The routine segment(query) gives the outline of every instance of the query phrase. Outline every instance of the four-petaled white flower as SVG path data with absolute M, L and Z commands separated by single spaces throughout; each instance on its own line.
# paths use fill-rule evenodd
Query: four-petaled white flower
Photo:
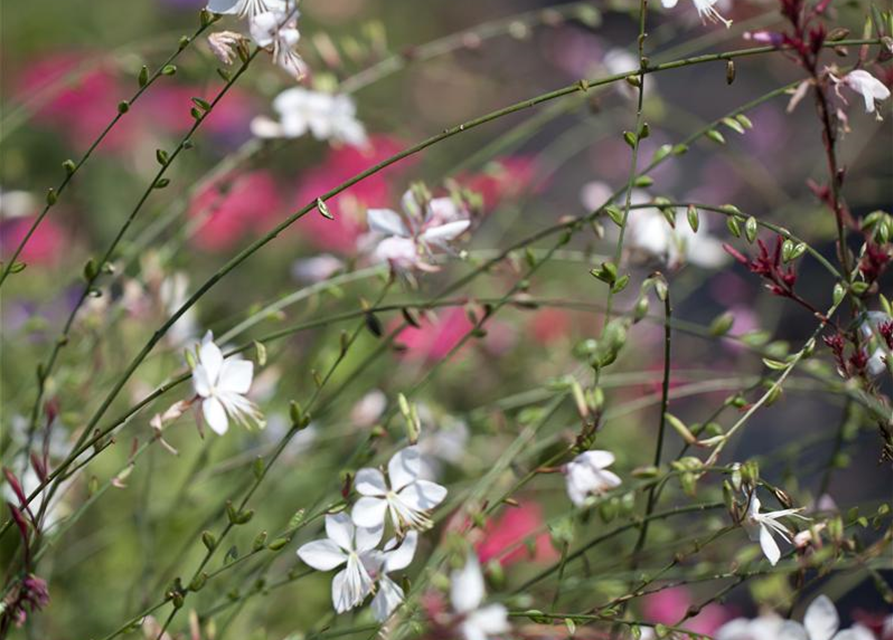
M 597 495 L 621 485 L 621 479 L 606 468 L 614 463 L 615 457 L 612 453 L 602 450 L 592 450 L 581 453 L 566 465 L 563 470 L 565 476 L 568 495 L 572 502 L 579 507 L 584 506 L 588 497 L 592 495 Z
M 327 538 L 306 543 L 298 549 L 297 554 L 304 563 L 319 571 L 329 571 L 345 564 L 345 568 L 335 575 L 332 582 L 332 600 L 336 612 L 341 613 L 360 605 L 373 590 L 374 581 L 369 573 L 368 566 L 374 563 L 373 551 L 383 537 L 383 526 L 371 528 L 355 527 L 349 516 L 344 513 L 326 516 L 325 525 Z
M 759 541 L 762 550 L 771 565 L 775 566 L 780 559 L 781 553 L 773 534 L 777 534 L 790 544 L 794 533 L 778 521 L 780 518 L 792 516 L 805 520 L 809 519 L 798 514 L 803 508 L 789 509 L 760 513 L 761 503 L 755 494 L 750 497 L 748 512 L 743 525 L 752 541 Z
M 367 217 L 370 230 L 383 238 L 376 246 L 373 256 L 377 262 L 387 262 L 395 271 L 408 271 L 414 269 L 433 271 L 437 268 L 425 259 L 432 256 L 435 249 L 448 250 L 449 243 L 463 234 L 471 226 L 467 211 L 457 205 L 453 199 L 448 197 L 435 198 L 421 205 L 412 191 L 406 191 L 402 200 L 405 217 L 390 209 L 368 209 Z
M 198 359 L 192 371 L 192 381 L 195 392 L 202 399 L 201 408 L 204 419 L 213 431 L 222 435 L 228 430 L 230 418 L 248 428 L 253 424 L 263 427 L 262 414 L 257 406 L 246 397 L 253 379 L 253 363 L 234 355 L 225 359 L 220 349 L 213 341 L 213 334 L 208 330 L 198 350 Z
M 303 59 L 295 49 L 300 39 L 300 33 L 297 28 L 297 19 L 300 14 L 295 8 L 288 6 L 283 2 L 274 3 L 267 0 L 267 4 L 272 6 L 270 10 L 259 13 L 253 16 L 250 22 L 250 32 L 253 39 L 260 47 L 272 49 L 274 62 L 297 80 L 303 79 L 307 72 L 307 67 Z
M 891 93 L 889 88 L 871 74 L 864 70 L 859 69 L 851 71 L 845 75 L 838 85 L 842 84 L 846 86 L 850 89 L 862 95 L 865 105 L 866 113 L 872 113 L 876 111 L 876 103 L 883 101 L 889 98 Z M 879 112 L 876 118 L 881 119 Z
M 709 20 L 713 22 L 722 22 L 727 28 L 731 27 L 732 21 L 723 17 L 714 6 L 720 0 L 692 0 L 702 21 Z M 665 8 L 674 8 L 677 4 L 679 0 L 662 0 L 662 3 Z
M 426 514 L 442 502 L 447 494 L 446 488 L 436 483 L 420 478 L 422 464 L 421 455 L 417 448 L 413 446 L 397 452 L 388 463 L 388 480 L 379 469 L 365 468 L 358 471 L 355 480 L 355 488 L 362 496 L 353 507 L 352 516 L 354 523 L 361 527 L 373 528 L 383 526 L 388 514 L 395 528 L 401 531 L 410 528 L 428 530 L 433 524 Z
M 255 118 L 251 124 L 252 133 L 261 138 L 298 138 L 309 132 L 318 140 L 331 140 L 357 146 L 366 145 L 367 139 L 365 128 L 356 117 L 356 107 L 354 102 L 348 95 L 338 95 L 306 89 L 301 87 L 294 87 L 281 92 L 273 101 L 272 105 L 279 117 L 278 121 L 262 116 Z
M 740 618 L 724 624 L 716 633 L 716 640 L 873 640 L 874 636 L 867 628 L 858 624 L 849 629 L 838 632 L 840 621 L 835 606 L 827 596 L 821 595 L 811 602 L 804 616 L 803 624 L 794 621 L 784 620 L 776 615 L 764 615 L 752 620 Z
M 387 574 L 404 569 L 411 564 L 417 547 L 418 535 L 417 531 L 409 531 L 402 541 L 395 537 L 387 542 L 382 551 L 372 553 L 371 562 L 366 563 L 372 578 L 377 581 L 377 592 L 371 604 L 373 614 L 377 621 L 384 623 L 404 600 L 404 592 L 401 586 L 391 579 Z
M 463 568 L 452 572 L 451 579 L 450 599 L 454 610 L 462 617 L 458 627 L 466 640 L 485 640 L 492 635 L 506 633 L 510 630 L 506 608 L 500 604 L 492 604 L 481 607 L 485 594 L 484 580 L 476 557 L 470 553 Z

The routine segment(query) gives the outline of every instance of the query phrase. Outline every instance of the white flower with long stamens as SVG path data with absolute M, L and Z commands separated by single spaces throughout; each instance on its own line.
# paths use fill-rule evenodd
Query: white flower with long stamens
M 393 538 L 386 543 L 382 551 L 373 553 L 372 562 L 367 562 L 367 567 L 372 578 L 377 581 L 377 592 L 371 604 L 373 614 L 377 621 L 384 623 L 404 600 L 404 592 L 402 587 L 392 580 L 387 574 L 404 569 L 411 564 L 417 547 L 418 535 L 417 531 L 409 531 L 402 541 L 397 538 Z
M 297 19 L 300 14 L 296 9 L 292 8 L 287 9 L 285 3 L 277 3 L 272 10 L 259 13 L 252 17 L 250 23 L 250 34 L 259 47 L 272 49 L 274 62 L 297 80 L 303 79 L 307 72 L 307 65 L 295 49 L 300 39 L 300 33 L 297 28 Z
M 716 640 L 874 640 L 874 635 L 865 627 L 858 624 L 849 629 L 838 632 L 840 621 L 835 606 L 827 596 L 821 594 L 811 602 L 804 616 L 803 624 L 793 621 L 784 620 L 777 615 L 765 615 L 752 620 L 740 618 L 728 622 L 716 631 Z
M 743 525 L 752 541 L 759 541 L 762 551 L 772 566 L 776 565 L 781 555 L 780 549 L 773 535 L 778 535 L 788 543 L 792 542 L 793 532 L 777 520 L 786 517 L 795 517 L 805 520 L 809 518 L 798 515 L 802 508 L 786 509 L 764 513 L 760 513 L 761 503 L 756 495 L 751 495 L 748 512 Z
M 721 22 L 729 29 L 733 22 L 723 17 L 714 6 L 720 0 L 692 0 L 702 21 Z M 662 5 L 666 8 L 674 8 L 677 4 L 679 0 L 662 0 Z
M 213 334 L 208 330 L 198 350 L 198 359 L 192 371 L 192 381 L 195 392 L 202 400 L 201 408 L 204 419 L 215 433 L 222 435 L 227 432 L 230 418 L 249 429 L 254 424 L 263 428 L 263 419 L 259 408 L 246 397 L 253 379 L 253 363 L 236 356 L 225 358 L 219 348 L 213 341 Z
M 298 549 L 297 554 L 304 563 L 318 571 L 329 571 L 344 565 L 346 567 L 335 575 L 332 582 L 332 600 L 336 612 L 342 613 L 361 604 L 372 591 L 374 582 L 368 571 L 367 566 L 375 561 L 372 554 L 383 535 L 383 526 L 371 528 L 355 527 L 348 515 L 344 513 L 326 516 L 325 525 L 327 538 L 306 543 Z
M 481 606 L 486 594 L 484 581 L 477 558 L 472 554 L 467 559 L 464 568 L 452 572 L 451 579 L 450 597 L 453 608 L 461 617 L 459 628 L 465 640 L 485 640 L 492 635 L 507 633 L 510 629 L 506 607 L 500 604 Z
M 864 101 L 866 113 L 872 113 L 876 112 L 876 104 L 889 98 L 891 93 L 889 88 L 871 74 L 864 70 L 858 69 L 848 72 L 838 84 L 838 88 L 841 84 L 862 95 Z M 876 118 L 881 119 L 879 112 Z
M 427 513 L 441 503 L 447 495 L 447 489 L 439 484 L 420 478 L 422 464 L 420 451 L 414 446 L 398 451 L 388 463 L 388 479 L 379 469 L 365 468 L 358 471 L 355 480 L 355 488 L 362 496 L 353 507 L 352 516 L 354 523 L 360 527 L 375 528 L 383 525 L 388 514 L 395 528 L 401 531 L 407 529 L 429 529 L 433 524 Z
M 262 116 L 255 118 L 251 124 L 252 131 L 256 136 L 264 138 L 298 138 L 310 132 L 317 140 L 331 140 L 357 146 L 366 144 L 367 138 L 364 126 L 356 117 L 356 107 L 354 101 L 348 95 L 337 95 L 295 87 L 280 93 L 273 101 L 272 105 L 279 117 L 278 121 Z
M 884 323 L 892 319 L 883 312 L 872 311 L 866 314 L 866 319 L 860 326 L 860 331 L 866 342 L 870 345 L 874 338 L 880 324 Z M 887 368 L 886 361 L 888 357 L 887 352 L 879 343 L 869 357 L 866 364 L 866 370 L 870 376 L 876 377 L 882 374 Z
M 570 462 L 566 464 L 563 470 L 566 480 L 568 496 L 577 507 L 583 507 L 590 495 L 598 495 L 620 485 L 622 481 L 617 475 L 606 469 L 616 461 L 614 455 L 608 451 L 598 450 L 592 450 L 580 454 Z

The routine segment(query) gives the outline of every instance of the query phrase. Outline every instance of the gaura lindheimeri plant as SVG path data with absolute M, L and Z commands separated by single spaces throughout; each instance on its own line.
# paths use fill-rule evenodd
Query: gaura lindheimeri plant
M 446 498 L 448 489 L 432 481 L 422 479 L 422 454 L 413 446 L 398 451 L 390 460 L 387 466 L 387 478 L 379 469 L 363 468 L 357 472 L 353 486 L 361 496 L 357 501 L 351 512 L 354 523 L 359 527 L 374 528 L 384 526 L 388 519 L 397 531 L 412 529 L 424 530 L 434 526 L 427 514 Z
M 97 11 L 77 10 L 69 0 L 43 0 L 40 13 L 23 1 L 3 4 L 6 74 L 0 104 L 0 357 L 0 640 L 79 638 L 167 640 L 357 639 L 418 640 L 701 640 L 893 640 L 890 595 L 893 459 L 893 219 L 889 199 L 893 15 L 888 4 L 823 0 L 724 0 L 596 2 L 585 0 L 420 2 L 416 0 L 94 0 Z M 194 412 L 201 437 L 175 426 Z
M 254 426 L 264 427 L 262 412 L 247 396 L 252 384 L 254 364 L 237 356 L 224 357 L 219 347 L 214 343 L 212 333 L 208 331 L 197 349 L 197 357 L 192 370 L 192 386 L 199 399 L 201 410 L 200 416 L 216 434 L 223 435 L 228 431 L 230 419 L 247 428 Z

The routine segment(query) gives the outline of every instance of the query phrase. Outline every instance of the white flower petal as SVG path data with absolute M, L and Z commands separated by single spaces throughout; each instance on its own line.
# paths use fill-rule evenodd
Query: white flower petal
M 401 587 L 385 576 L 379 583 L 379 590 L 371 604 L 371 609 L 376 620 L 381 623 L 386 621 L 402 602 L 404 597 L 404 593 Z
M 199 349 L 199 362 L 205 369 L 211 385 L 217 384 L 221 369 L 224 359 L 222 353 L 215 343 L 206 338 L 201 345 Z
M 363 468 L 357 472 L 354 483 L 354 488 L 361 494 L 367 496 L 383 496 L 387 494 L 388 490 L 383 474 L 376 469 L 368 468 Z
M 229 358 L 222 363 L 220 373 L 217 385 L 220 391 L 244 395 L 249 391 L 253 377 L 253 362 L 236 358 Z
M 471 613 L 468 618 L 468 622 L 487 634 L 495 634 L 504 633 L 510 630 L 506 608 L 500 604 L 492 604 L 481 608 Z
M 454 609 L 460 613 L 467 613 L 475 610 L 483 600 L 485 593 L 485 585 L 477 559 L 474 555 L 469 555 L 463 568 L 452 572 L 451 577 L 450 599 Z
M 602 450 L 592 450 L 584 452 L 577 456 L 576 460 L 579 461 L 584 462 L 596 469 L 603 469 L 615 463 L 615 456 L 611 452 Z
M 420 236 L 422 241 L 437 244 L 447 242 L 456 238 L 466 231 L 470 225 L 470 221 L 465 220 L 448 223 L 426 229 Z
M 772 566 L 775 566 L 779 560 L 781 555 L 779 547 L 772 536 L 768 528 L 764 526 L 760 526 L 760 544 L 764 554 Z
M 215 397 L 209 397 L 202 401 L 202 410 L 204 418 L 207 423 L 212 430 L 219 435 L 225 434 L 228 429 L 228 419 L 223 404 Z
M 297 554 L 304 563 L 313 568 L 320 571 L 328 571 L 337 567 L 343 564 L 347 561 L 347 555 L 334 541 L 327 539 L 323 539 L 310 542 L 303 545 L 297 550 Z
M 367 221 L 371 230 L 389 236 L 395 236 L 408 237 L 409 233 L 401 217 L 395 211 L 388 209 L 369 209 L 367 212 Z
M 763 634 L 759 638 L 777 638 L 777 640 L 811 640 L 803 626 L 796 622 L 792 621 L 783 621 L 778 626 L 773 635 Z
M 211 395 L 211 389 L 212 385 L 204 366 L 198 363 L 192 373 L 192 378 L 193 388 L 196 394 L 205 398 Z
M 236 14 L 241 10 L 241 6 L 244 0 L 209 0 L 207 6 L 208 11 L 218 14 Z
M 838 629 L 840 622 L 836 608 L 830 599 L 824 595 L 820 595 L 810 604 L 806 611 L 804 618 L 804 625 L 809 636 L 810 640 L 830 640 Z
M 344 512 L 332 515 L 326 515 L 325 520 L 325 524 L 326 534 L 331 541 L 335 542 L 338 546 L 346 551 L 350 551 L 354 549 L 354 526 L 350 517 Z
M 388 472 L 391 489 L 398 492 L 403 488 L 418 479 L 420 475 L 422 462 L 420 453 L 416 446 L 411 446 L 397 452 L 390 460 L 388 464 Z
M 411 564 L 417 547 L 418 539 L 418 532 L 414 530 L 410 530 L 401 544 L 396 549 L 385 553 L 384 570 L 387 573 L 404 569 Z
M 358 526 L 368 528 L 375 528 L 380 526 L 384 523 L 385 515 L 388 505 L 387 500 L 383 498 L 371 497 L 362 497 L 356 502 L 351 513 L 352 521 Z
M 446 488 L 434 482 L 423 480 L 417 480 L 402 489 L 398 494 L 399 499 L 405 504 L 414 510 L 419 511 L 427 511 L 433 509 L 443 501 L 446 497 L 448 492 Z
M 356 540 L 356 544 L 355 548 L 358 553 L 362 553 L 370 551 L 376 547 L 381 541 L 384 531 L 383 522 L 380 526 L 372 527 L 358 527 L 355 534 Z

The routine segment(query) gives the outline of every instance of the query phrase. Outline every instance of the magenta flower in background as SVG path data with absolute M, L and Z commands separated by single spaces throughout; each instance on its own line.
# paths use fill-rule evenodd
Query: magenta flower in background
M 502 158 L 489 163 L 482 171 L 465 175 L 459 177 L 459 182 L 465 187 L 482 196 L 485 211 L 490 212 L 505 200 L 517 198 L 526 193 L 537 192 L 541 191 L 546 185 L 538 184 L 538 167 L 536 161 L 533 157 L 519 155 Z
M 457 307 L 444 312 L 433 322 L 424 318 L 420 319 L 421 328 L 407 327 L 398 334 L 398 340 L 406 349 L 405 354 L 407 358 L 429 362 L 437 361 L 445 357 L 474 326 L 462 307 Z M 456 359 L 462 356 L 458 353 Z
M 151 90 L 134 110 L 139 118 L 151 118 L 153 125 L 150 129 L 155 131 L 159 128 L 170 134 L 181 135 L 186 133 L 195 121 L 190 112 L 194 105 L 191 98 L 197 97 L 212 101 L 219 90 L 187 85 L 172 85 L 160 84 Z M 232 139 L 238 143 L 250 138 L 250 122 L 257 110 L 255 102 L 247 92 L 235 87 L 229 90 L 226 95 L 206 117 L 202 124 L 202 129 L 216 138 Z
M 685 616 L 690 606 L 696 604 L 689 591 L 684 587 L 674 587 L 646 596 L 643 602 L 644 614 L 650 622 L 673 625 Z M 712 603 L 707 606 L 696 616 L 685 622 L 685 627 L 693 632 L 711 635 L 723 624 L 733 617 L 725 607 L 716 603 Z
M 214 185 L 201 192 L 191 203 L 189 216 L 202 223 L 191 241 L 198 247 L 208 251 L 222 251 L 233 247 L 248 235 L 252 236 L 266 230 L 282 211 L 282 202 L 274 178 L 265 170 L 238 176 L 234 181 Z
M 62 133 L 75 146 L 84 147 L 93 142 L 108 124 L 115 113 L 116 105 L 126 97 L 116 78 L 96 61 L 100 58 L 80 52 L 59 52 L 35 60 L 27 64 L 18 80 L 16 96 L 17 102 L 36 101 L 35 121 Z M 108 152 L 122 152 L 131 146 L 136 131 L 117 126 L 107 136 L 99 149 Z M 59 83 L 64 79 L 71 77 L 70 81 Z
M 533 502 L 525 502 L 516 507 L 509 507 L 500 518 L 488 521 L 482 541 L 476 547 L 479 560 L 483 565 L 492 559 L 497 559 L 504 567 L 525 560 L 531 560 L 538 563 L 548 563 L 557 559 L 558 555 L 551 543 L 550 535 L 544 528 L 541 506 Z M 532 554 L 525 542 L 525 538 L 539 532 L 533 540 Z
M 56 262 L 61 254 L 64 245 L 70 245 L 65 232 L 55 221 L 48 217 L 43 220 L 31 237 L 20 255 L 18 260 L 30 265 L 47 265 Z M 11 254 L 22 241 L 33 224 L 35 216 L 0 220 L 0 247 L 5 255 Z

